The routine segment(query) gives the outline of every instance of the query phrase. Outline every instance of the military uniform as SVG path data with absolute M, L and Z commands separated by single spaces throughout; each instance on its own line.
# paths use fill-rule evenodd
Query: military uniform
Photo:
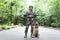
M 35 17 L 36 16 L 35 12 L 31 11 L 29 11 L 25 13 L 27 14 L 23 15 L 27 18 L 25 31 L 25 36 L 27 36 L 27 32 L 28 32 L 29 25 L 31 25 L 31 38 L 32 36 L 34 27 Z M 32 15 L 34 16 L 30 18 L 27 16 Z

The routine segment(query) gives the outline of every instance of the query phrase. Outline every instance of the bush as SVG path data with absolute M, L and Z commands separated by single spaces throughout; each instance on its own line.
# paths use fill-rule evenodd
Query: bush
M 2 25 L 1 27 L 3 30 L 5 29 L 9 29 L 13 26 L 6 25 Z
M 60 27 L 60 23 L 51 23 L 51 26 L 56 27 Z

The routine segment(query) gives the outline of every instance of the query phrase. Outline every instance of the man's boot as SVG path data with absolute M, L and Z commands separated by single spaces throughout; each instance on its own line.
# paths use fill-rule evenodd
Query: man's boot
M 26 32 L 24 38 L 27 38 L 27 34 Z
M 32 24 L 31 26 L 31 38 L 33 38 L 33 30 L 34 26 Z
M 27 38 L 27 35 L 29 26 L 26 26 L 25 33 L 24 39 L 25 38 Z
M 31 33 L 31 38 L 35 38 L 33 36 L 33 33 Z

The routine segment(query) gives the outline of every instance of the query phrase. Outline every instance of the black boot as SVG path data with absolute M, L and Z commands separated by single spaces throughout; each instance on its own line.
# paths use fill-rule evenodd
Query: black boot
M 27 35 L 29 26 L 26 26 L 25 33 L 24 39 L 25 38 L 27 38 Z
M 27 34 L 25 34 L 24 38 L 27 38 Z
M 35 38 L 33 36 L 33 33 L 31 33 L 31 38 Z
M 26 32 L 24 38 L 27 38 L 27 34 Z
M 27 38 L 26 34 L 24 37 L 25 38 Z

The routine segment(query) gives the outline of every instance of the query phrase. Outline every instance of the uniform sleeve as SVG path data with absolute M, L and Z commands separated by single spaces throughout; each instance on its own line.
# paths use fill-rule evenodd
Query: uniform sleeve
M 28 14 L 28 13 L 27 11 L 24 15 L 25 18 Z
M 34 17 L 36 17 L 36 12 L 34 12 Z
M 34 15 L 36 15 L 36 12 L 34 12 Z

